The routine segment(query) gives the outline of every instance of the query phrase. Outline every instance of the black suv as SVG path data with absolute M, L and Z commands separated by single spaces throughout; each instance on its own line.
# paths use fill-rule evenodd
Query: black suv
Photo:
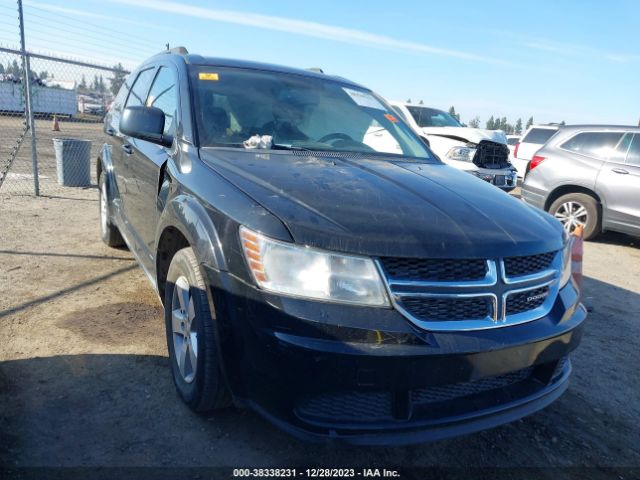
M 462 434 L 508 422 L 545 407 L 566 389 L 571 368 L 567 355 L 578 345 L 586 313 L 571 275 L 570 242 L 558 221 L 476 178 L 442 164 L 379 95 L 348 80 L 311 71 L 192 55 L 181 49 L 153 56 L 127 78 L 105 120 L 106 141 L 98 162 L 102 238 L 109 245 L 127 244 L 154 285 L 164 306 L 171 370 L 179 394 L 192 410 L 204 411 L 234 404 L 250 406 L 281 427 L 304 438 L 335 439 L 364 444 L 410 443 Z M 379 151 L 375 136 L 383 131 L 398 143 L 393 152 Z

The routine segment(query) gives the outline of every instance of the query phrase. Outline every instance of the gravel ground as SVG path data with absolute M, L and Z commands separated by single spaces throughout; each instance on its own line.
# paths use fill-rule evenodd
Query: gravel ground
M 262 467 L 302 465 L 460 469 L 460 478 L 481 468 L 580 467 L 562 470 L 577 478 L 632 478 L 640 472 L 640 382 L 638 372 L 640 361 L 640 239 L 610 234 L 585 246 L 585 300 L 593 306 L 580 349 L 573 355 L 574 373 L 571 385 L 562 398 L 543 411 L 515 423 L 457 439 L 403 448 L 365 448 L 307 445 L 283 433 L 250 411 L 230 410 L 203 417 L 192 413 L 177 399 L 170 377 L 160 304 L 148 281 L 127 250 L 108 249 L 99 239 L 97 190 L 69 189 L 55 197 L 0 196 L 0 466 L 9 467 L 170 467 L 179 470 L 153 470 L 156 479 L 169 471 L 185 479 L 183 467 Z M 559 478 L 556 470 L 536 470 L 536 478 Z M 50 470 L 42 470 L 39 479 L 51 474 Z M 151 470 L 136 470 L 133 478 Z

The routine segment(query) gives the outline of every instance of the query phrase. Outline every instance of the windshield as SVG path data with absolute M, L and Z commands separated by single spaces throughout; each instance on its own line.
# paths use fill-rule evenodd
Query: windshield
M 461 127 L 461 124 L 451 115 L 443 111 L 426 107 L 412 106 L 407 105 L 406 107 L 414 118 L 419 127 Z
M 199 142 L 201 147 L 233 147 L 244 148 L 243 142 L 255 135 L 271 135 L 271 148 L 394 154 L 436 160 L 429 150 L 408 126 L 378 97 L 367 90 L 343 84 L 334 80 L 294 74 L 236 68 L 225 68 L 194 66 L 191 70 Z

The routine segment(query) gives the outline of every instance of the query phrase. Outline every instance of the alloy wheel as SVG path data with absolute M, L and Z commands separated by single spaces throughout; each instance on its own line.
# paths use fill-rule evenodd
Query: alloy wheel
M 106 235 L 108 228 L 108 204 L 106 187 L 106 183 L 103 182 L 100 189 L 100 220 L 102 235 Z
M 575 201 L 569 201 L 560 205 L 554 215 L 563 225 L 565 230 L 570 234 L 576 227 L 581 226 L 585 227 L 588 220 L 588 213 L 585 206 Z
M 185 382 L 190 383 L 195 379 L 197 364 L 198 347 L 197 338 L 197 325 L 193 301 L 190 291 L 190 286 L 186 277 L 180 276 L 176 281 L 173 293 L 171 311 L 173 341 L 174 353 L 180 374 Z

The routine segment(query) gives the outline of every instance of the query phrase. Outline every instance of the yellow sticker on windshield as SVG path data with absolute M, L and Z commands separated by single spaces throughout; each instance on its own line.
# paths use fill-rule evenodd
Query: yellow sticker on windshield
M 199 75 L 199 80 L 206 80 L 215 81 L 219 80 L 219 76 L 218 73 L 212 73 L 200 72 Z

